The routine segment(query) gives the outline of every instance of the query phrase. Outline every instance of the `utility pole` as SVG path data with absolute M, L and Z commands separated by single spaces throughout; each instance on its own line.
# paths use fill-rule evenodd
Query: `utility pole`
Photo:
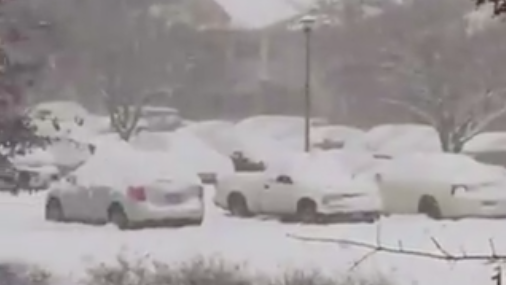
M 304 130 L 304 151 L 309 152 L 311 148 L 311 143 L 310 139 L 311 135 L 310 131 L 311 125 L 311 111 L 312 107 L 311 88 L 311 35 L 314 24 L 316 20 L 313 16 L 309 15 L 305 15 L 301 20 L 302 25 L 305 38 L 305 70 L 304 107 L 305 112 L 304 113 L 305 118 L 304 123 L 305 123 Z

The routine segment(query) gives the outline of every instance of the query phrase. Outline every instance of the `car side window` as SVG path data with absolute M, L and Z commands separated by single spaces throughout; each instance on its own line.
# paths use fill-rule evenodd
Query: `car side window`
M 285 175 L 281 175 L 276 178 L 276 182 L 283 184 L 293 184 L 293 182 L 291 178 L 289 176 Z

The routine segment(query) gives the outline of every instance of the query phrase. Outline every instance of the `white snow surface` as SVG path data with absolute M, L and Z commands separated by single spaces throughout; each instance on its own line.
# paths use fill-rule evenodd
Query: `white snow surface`
M 487 132 L 479 134 L 469 141 L 464 145 L 464 152 L 471 153 L 489 152 L 502 151 L 506 151 L 506 132 Z
M 365 132 L 357 128 L 350 127 L 346 126 L 334 125 L 327 126 L 323 126 L 317 127 L 311 129 L 311 143 L 320 143 L 326 140 L 333 142 L 341 142 L 344 144 L 353 142 L 361 139 L 365 136 Z
M 196 257 L 216 258 L 248 265 L 252 271 L 278 275 L 283 269 L 297 268 L 310 271 L 316 269 L 329 274 L 343 273 L 343 277 L 355 274 L 386 275 L 399 285 L 425 284 L 438 285 L 457 284 L 461 285 L 492 284 L 489 280 L 494 266 L 474 261 L 453 263 L 419 257 L 405 256 L 380 252 L 371 256 L 356 268 L 350 271 L 355 262 L 371 251 L 365 249 L 328 243 L 313 243 L 299 241 L 286 236 L 293 233 L 297 236 L 347 239 L 396 248 L 402 243 L 403 248 L 441 254 L 430 238 L 435 238 L 448 252 L 458 255 L 464 250 L 468 254 L 490 254 L 489 239 L 493 239 L 498 253 L 506 253 L 506 233 L 502 220 L 467 219 L 458 221 L 433 221 L 422 217 L 402 216 L 383 218 L 376 224 L 350 224 L 316 225 L 283 224 L 273 220 L 249 219 L 236 219 L 227 217 L 210 203 L 206 210 L 206 217 L 203 226 L 172 229 L 152 229 L 122 232 L 110 226 L 99 227 L 74 224 L 57 224 L 45 222 L 42 215 L 44 195 L 23 195 L 16 197 L 0 194 L 0 243 L 2 247 L 0 261 L 15 261 L 39 264 L 58 275 L 64 285 L 77 285 L 76 281 L 82 277 L 86 268 L 104 262 L 113 264 L 119 254 L 127 258 L 154 259 L 165 262 L 184 262 Z M 207 200 L 211 202 L 213 188 L 207 188 Z
M 396 124 L 394 125 L 381 125 L 374 127 L 367 132 L 362 139 L 357 140 L 350 144 L 345 146 L 346 148 L 357 149 L 361 149 L 379 154 L 392 155 L 400 155 L 413 152 L 441 152 L 441 147 L 437 131 L 432 127 L 427 125 L 407 124 Z

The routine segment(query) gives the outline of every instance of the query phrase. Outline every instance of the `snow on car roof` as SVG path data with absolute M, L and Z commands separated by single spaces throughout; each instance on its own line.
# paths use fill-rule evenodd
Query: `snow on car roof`
M 402 156 L 391 161 L 382 172 L 394 173 L 398 175 L 403 175 L 410 177 L 422 175 L 426 179 L 442 180 L 454 183 L 479 183 L 483 181 L 491 181 L 506 178 L 506 173 L 503 167 L 484 164 L 479 162 L 468 156 L 460 154 L 440 153 L 419 153 L 415 154 Z
M 111 136 L 100 138 L 95 142 L 96 150 L 95 154 L 81 167 L 75 172 L 80 184 L 90 186 L 95 185 L 108 186 L 117 190 L 125 189 L 129 186 L 140 185 L 162 179 L 177 179 L 192 182 L 198 182 L 198 176 L 180 165 L 177 165 L 168 159 L 166 153 L 158 151 L 153 151 L 149 152 L 137 149 L 128 143 Z

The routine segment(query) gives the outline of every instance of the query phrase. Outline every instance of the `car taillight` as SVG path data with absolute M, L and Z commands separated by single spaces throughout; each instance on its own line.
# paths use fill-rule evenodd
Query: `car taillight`
M 136 201 L 146 201 L 146 193 L 144 188 L 142 187 L 132 187 L 128 188 L 128 197 Z

